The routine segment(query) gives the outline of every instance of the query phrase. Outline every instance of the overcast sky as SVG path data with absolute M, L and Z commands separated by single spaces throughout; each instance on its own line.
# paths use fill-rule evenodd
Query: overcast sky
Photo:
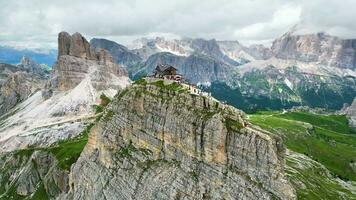
M 170 38 L 183 37 L 200 37 L 208 39 L 215 38 L 221 40 L 238 40 L 244 43 L 262 43 L 266 44 L 298 24 L 301 33 L 322 31 L 345 38 L 356 38 L 356 0 L 173 0 L 85 0 L 81 1 L 69 0 L 0 0 L 0 46 L 3 45 L 32 48 L 56 48 L 58 32 L 65 30 L 70 33 L 79 32 L 89 39 L 93 37 L 101 37 L 111 39 L 124 44 L 136 38 L 146 36 L 150 37 L 163 36 Z

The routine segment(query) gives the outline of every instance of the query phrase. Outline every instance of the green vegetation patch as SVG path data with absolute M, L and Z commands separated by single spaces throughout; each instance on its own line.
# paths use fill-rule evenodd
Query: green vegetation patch
M 104 94 L 101 94 L 100 98 L 101 100 L 101 104 L 99 105 L 102 105 L 104 107 L 108 105 L 111 101 L 111 99 Z
M 286 146 L 293 151 L 306 155 L 316 161 L 320 162 L 336 176 L 344 180 L 349 180 L 356 181 L 356 176 L 355 169 L 352 168 L 351 164 L 356 161 L 356 134 L 349 134 L 353 132 L 346 126 L 345 116 L 329 115 L 321 115 L 304 112 L 292 112 L 284 114 L 276 113 L 267 113 L 251 115 L 249 117 L 251 122 L 256 125 L 275 134 L 280 135 L 283 139 Z
M 69 170 L 72 164 L 76 162 L 85 146 L 87 143 L 88 139 L 88 135 L 91 129 L 94 125 L 94 123 L 91 123 L 86 127 L 78 137 L 58 142 L 56 145 L 46 148 L 30 148 L 16 151 L 15 154 L 17 156 L 25 157 L 27 158 L 31 156 L 35 150 L 44 151 L 51 153 L 52 155 L 56 157 L 57 161 L 59 162 L 59 166 L 60 168 L 65 170 Z
M 132 157 L 132 153 L 135 152 L 139 151 L 138 150 L 132 143 L 130 140 L 129 146 L 128 144 L 126 147 L 122 147 L 117 153 L 118 157 L 123 158 L 130 158 Z
M 293 158 L 293 156 L 287 156 L 286 162 L 287 164 L 286 171 L 289 178 L 291 182 L 295 186 L 297 193 L 298 199 L 314 200 L 325 199 L 356 199 L 356 194 L 353 194 L 352 192 L 341 185 L 335 180 L 328 176 L 327 171 L 318 163 L 301 158 L 302 157 Z
M 108 110 L 104 116 L 103 119 L 104 121 L 108 121 L 111 120 L 114 114 L 115 113 L 111 110 Z
M 289 113 L 281 114 L 278 116 L 282 118 L 295 120 L 309 123 L 315 126 L 337 132 L 345 134 L 352 134 L 356 133 L 354 129 L 353 129 L 349 126 L 347 117 L 344 115 L 326 115 L 314 114 L 306 112 L 287 112 Z
M 95 105 L 95 112 L 96 114 L 101 113 L 103 112 L 105 108 L 111 101 L 111 99 L 104 94 L 101 94 L 100 99 L 101 99 L 100 104 L 101 105 Z
M 150 83 L 150 84 L 160 88 L 162 89 L 174 91 L 180 93 L 186 91 L 188 91 L 180 85 L 178 83 L 174 82 L 170 84 L 165 85 L 163 80 L 160 80 L 155 82 Z
M 103 112 L 104 108 L 104 106 L 100 105 L 96 105 L 95 108 L 95 114 L 97 114 Z
M 229 132 L 230 131 L 238 131 L 242 129 L 243 127 L 242 123 L 239 122 L 230 118 L 226 118 L 225 120 L 225 124 Z
M 129 92 L 129 89 L 127 88 L 118 93 L 117 99 L 120 100 L 123 96 Z
M 72 164 L 76 162 L 88 141 L 88 135 L 91 129 L 94 125 L 93 123 L 92 123 L 88 125 L 78 137 L 64 141 L 59 142 L 56 146 L 47 149 L 47 151 L 51 153 L 55 156 L 59 163 L 59 167 L 65 170 L 69 170 Z
M 144 79 L 138 79 L 140 80 L 136 80 L 134 83 L 134 84 L 139 85 L 147 85 L 147 81 Z
M 36 189 L 34 193 L 29 196 L 24 196 L 17 194 L 16 187 L 17 189 L 16 185 L 12 185 L 7 191 L 7 192 L 0 196 L 0 200 L 6 200 L 10 199 L 19 200 L 48 200 L 49 198 L 47 193 L 42 182 L 36 186 Z

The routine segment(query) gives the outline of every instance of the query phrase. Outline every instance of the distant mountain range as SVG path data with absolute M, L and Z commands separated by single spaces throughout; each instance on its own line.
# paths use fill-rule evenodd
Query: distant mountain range
M 57 50 L 50 50 L 47 52 L 39 52 L 31 50 L 20 50 L 10 47 L 4 46 L 0 46 L 0 63 L 14 64 L 18 64 L 22 57 L 24 56 L 29 57 L 34 61 L 40 64 L 44 64 L 50 67 L 53 65 L 57 58 Z
M 124 66 L 128 71 L 131 79 L 137 79 L 148 74 L 152 74 L 154 68 L 158 63 L 174 65 L 178 70 L 190 83 L 197 84 L 209 91 L 217 98 L 246 111 L 252 111 L 264 109 L 276 109 L 289 108 L 293 106 L 301 106 L 320 107 L 330 109 L 341 109 L 344 103 L 351 103 L 356 94 L 356 40 L 345 40 L 322 33 L 303 35 L 298 35 L 290 31 L 275 40 L 270 48 L 260 45 L 245 46 L 237 41 L 223 41 L 199 39 L 179 39 L 169 40 L 159 37 L 152 39 L 142 38 L 134 41 L 132 45 L 127 47 L 105 39 L 91 39 L 92 46 L 106 49 L 112 54 L 116 62 Z
M 224 41 L 197 39 L 167 40 L 162 38 L 137 40 L 133 46 L 127 47 L 105 39 L 94 39 L 89 43 L 81 34 L 61 32 L 58 36 L 58 56 L 52 70 L 24 56 L 18 65 L 0 64 L 0 199 L 224 199 L 355 199 L 356 163 L 355 130 L 349 127 L 348 118 L 353 126 L 355 119 L 355 103 L 347 108 L 342 104 L 352 102 L 356 92 L 355 68 L 353 64 L 353 43 L 322 34 L 297 36 L 290 32 L 276 40 L 270 49 L 261 45 L 245 46 L 236 41 Z M 131 79 L 137 79 L 152 72 L 157 63 L 173 65 L 190 82 L 212 93 L 215 98 L 207 94 L 201 95 L 186 89 L 191 87 L 173 82 L 150 78 L 131 81 L 126 70 L 130 73 Z M 337 109 L 343 106 L 342 115 L 334 115 L 322 109 L 299 108 L 281 111 L 263 112 L 248 115 L 232 106 L 249 111 L 286 108 L 299 105 Z M 328 115 L 315 114 L 321 110 Z M 230 105 L 217 100 L 227 101 Z

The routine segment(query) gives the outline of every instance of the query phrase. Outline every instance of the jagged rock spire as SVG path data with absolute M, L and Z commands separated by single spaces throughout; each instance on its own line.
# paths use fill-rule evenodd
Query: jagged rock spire
M 60 32 L 58 38 L 58 57 L 62 56 L 63 55 L 68 55 L 86 59 L 95 60 L 96 58 L 96 54 L 94 49 L 90 47 L 90 45 L 88 41 L 79 33 L 74 33 L 72 36 L 66 32 Z

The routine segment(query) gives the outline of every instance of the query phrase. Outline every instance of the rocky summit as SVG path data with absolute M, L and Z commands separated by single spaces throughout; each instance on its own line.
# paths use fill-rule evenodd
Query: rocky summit
M 48 146 L 58 141 L 78 135 L 84 128 L 86 123 L 95 117 L 95 111 L 94 106 L 100 102 L 100 96 L 103 95 L 110 97 L 114 96 L 118 90 L 125 88 L 130 82 L 126 72 L 120 65 L 114 63 L 111 55 L 105 50 L 92 48 L 87 40 L 78 33 L 71 35 L 62 31 L 58 37 L 58 57 L 48 81 L 43 81 L 42 87 L 33 87 L 38 89 L 28 88 L 36 82 L 28 79 L 31 77 L 17 75 L 9 80 L 1 90 L 5 90 L 4 94 L 15 98 L 4 98 L 5 102 L 11 100 L 8 104 L 13 105 L 9 111 L 1 118 L 0 135 L 0 151 L 11 151 L 15 149 L 20 149 L 35 145 L 36 146 Z M 25 67 L 30 61 L 24 59 L 21 66 L 27 70 L 33 69 L 33 67 Z
M 284 149 L 280 139 L 250 125 L 245 119 L 244 113 L 230 106 L 224 105 L 210 97 L 194 95 L 177 84 L 166 84 L 162 81 L 148 83 L 144 80 L 140 80 L 127 89 L 117 94 L 107 108 L 100 120 L 90 131 L 87 145 L 76 163 L 72 166 L 69 178 L 69 192 L 61 194 L 59 199 L 296 199 L 295 192 L 284 175 Z
M 55 90 L 64 91 L 72 89 L 85 79 L 88 74 L 92 74 L 90 79 L 94 82 L 95 89 L 102 90 L 104 85 L 112 85 L 110 87 L 115 89 L 115 83 L 117 84 L 118 80 L 112 80 L 113 75 L 117 77 L 128 76 L 125 70 L 117 64 L 115 64 L 112 57 L 109 52 L 103 49 L 98 49 L 92 48 L 86 39 L 78 33 L 76 33 L 71 36 L 65 32 L 60 32 L 58 38 L 58 59 L 54 66 L 54 74 L 47 87 L 50 90 Z
M 278 58 L 296 60 L 309 63 L 313 62 L 314 63 L 341 68 L 345 68 L 356 69 L 356 61 L 355 57 L 356 53 L 356 39 L 349 39 L 347 40 L 336 37 L 331 36 L 324 33 L 301 35 L 295 34 L 292 32 L 288 32 L 281 37 L 275 40 L 271 48 L 274 55 Z

